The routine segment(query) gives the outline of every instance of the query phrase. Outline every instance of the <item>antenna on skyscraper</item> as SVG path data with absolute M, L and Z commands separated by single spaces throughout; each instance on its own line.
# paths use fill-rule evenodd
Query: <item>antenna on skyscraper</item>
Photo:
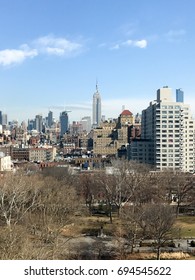
M 98 79 L 96 77 L 96 92 L 98 92 Z

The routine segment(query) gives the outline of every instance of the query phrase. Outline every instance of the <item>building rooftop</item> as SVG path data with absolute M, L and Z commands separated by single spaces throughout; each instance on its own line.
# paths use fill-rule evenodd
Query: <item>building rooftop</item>
M 125 116 L 129 115 L 133 115 L 132 112 L 131 112 L 128 110 L 124 110 L 121 114 L 121 115 L 125 115 Z

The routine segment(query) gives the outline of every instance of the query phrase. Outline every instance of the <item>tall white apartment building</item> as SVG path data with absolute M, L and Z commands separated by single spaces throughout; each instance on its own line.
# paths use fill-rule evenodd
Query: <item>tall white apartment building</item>
M 190 111 L 190 106 L 185 104 L 182 102 L 175 102 L 172 98 L 172 89 L 166 86 L 157 90 L 157 98 L 155 101 L 151 102 L 148 108 L 142 111 L 142 115 L 141 138 L 143 142 L 144 140 L 150 141 L 150 147 L 151 151 L 150 155 L 151 163 L 155 166 L 156 170 L 160 171 L 165 169 L 178 170 L 185 172 L 195 172 L 195 122 Z

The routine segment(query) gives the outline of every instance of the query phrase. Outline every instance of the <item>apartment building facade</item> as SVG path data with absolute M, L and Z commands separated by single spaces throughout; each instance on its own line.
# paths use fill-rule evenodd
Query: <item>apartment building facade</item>
M 148 154 L 147 157 L 143 153 L 143 158 L 145 158 L 145 163 L 152 163 L 159 171 L 167 169 L 174 170 L 181 170 L 179 171 L 194 173 L 195 169 L 195 122 L 190 111 L 190 106 L 181 102 L 177 102 L 172 99 L 172 89 L 166 86 L 157 90 L 157 98 L 155 101 L 151 102 L 148 108 L 142 111 L 141 136 L 142 141 L 149 141 L 151 152 L 146 149 Z M 146 151 L 142 152 L 146 154 Z M 133 148 L 132 144 L 131 151 Z
M 37 161 L 37 162 L 52 161 L 50 162 L 54 161 L 56 154 L 56 147 L 41 147 L 39 148 L 30 148 L 29 151 L 29 161 Z
M 113 155 L 117 156 L 118 152 L 119 149 L 124 146 L 126 147 L 128 144 L 130 140 L 130 136 L 131 128 L 133 124 L 134 120 L 133 114 L 128 110 L 123 110 L 123 112 L 119 115 L 118 120 L 114 121 L 106 122 L 102 122 L 100 126 L 97 128 L 93 130 L 93 153 L 97 155 L 97 154 L 102 155 Z
M 118 143 L 114 136 L 114 132 L 116 125 L 116 123 L 114 122 L 103 122 L 100 127 L 93 130 L 93 153 L 96 155 L 114 155 L 117 153 Z

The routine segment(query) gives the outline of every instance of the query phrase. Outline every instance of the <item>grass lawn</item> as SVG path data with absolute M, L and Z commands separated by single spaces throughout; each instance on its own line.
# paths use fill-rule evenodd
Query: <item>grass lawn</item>
M 180 234 L 181 239 L 182 238 L 195 238 L 195 216 L 179 216 L 176 221 L 175 226 L 176 229 L 178 229 L 178 238 Z
M 64 227 L 63 232 L 65 236 L 86 234 L 93 235 L 97 236 L 100 232 L 101 227 L 103 227 L 103 233 L 106 235 L 123 235 L 123 231 L 126 227 L 124 223 L 120 221 L 120 220 L 115 214 L 113 217 L 113 223 L 111 224 L 108 217 L 104 216 L 94 216 L 82 217 L 78 217 L 74 220 L 73 218 L 72 224 Z M 177 217 L 175 224 L 173 233 L 173 237 L 177 239 L 178 238 L 195 239 L 195 216 L 182 216 L 184 215 Z

